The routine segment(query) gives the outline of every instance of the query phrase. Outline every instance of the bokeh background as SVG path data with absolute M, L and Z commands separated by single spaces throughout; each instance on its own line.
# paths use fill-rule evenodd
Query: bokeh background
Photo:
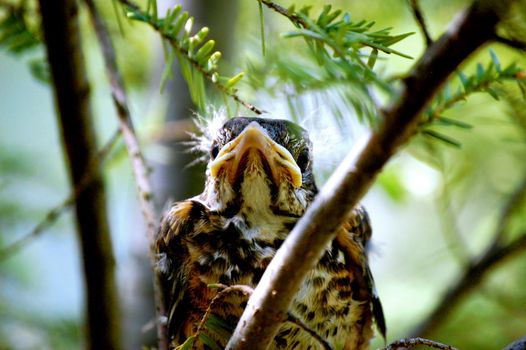
M 445 291 L 484 253 L 499 228 L 501 213 L 526 176 L 526 106 L 522 100 L 496 101 L 488 94 L 478 92 L 446 112 L 447 116 L 470 124 L 473 128 L 448 128 L 446 132 L 462 144 L 460 149 L 419 135 L 390 162 L 363 201 L 370 213 L 374 231 L 370 263 L 387 318 L 388 342 L 412 334 L 442 300 Z M 338 100 L 330 89 L 326 95 L 311 91 L 291 98 L 295 90 L 267 81 L 262 68 L 300 49 L 301 41 L 283 38 L 280 33 L 293 29 L 286 19 L 265 9 L 266 55 L 261 52 L 258 5 L 256 1 L 193 0 L 182 3 L 201 25 L 207 25 L 223 53 L 220 70 L 230 75 L 244 70 L 248 75 L 239 86 L 239 94 L 276 117 L 296 119 L 311 132 L 316 154 L 315 165 L 318 181 L 321 185 L 348 151 L 367 135 L 369 125 L 359 122 L 351 107 L 331 105 Z M 0 49 L 0 247 L 5 247 L 26 234 L 69 195 L 70 189 L 50 86 L 33 77 L 28 63 L 46 54 L 41 46 L 21 56 Z M 83 347 L 83 278 L 72 213 L 68 211 L 10 258 L 0 261 L 0 349 L 74 349 Z M 145 25 L 124 21 L 121 33 L 111 3 L 99 2 L 112 31 L 131 101 L 132 115 L 147 158 L 151 165 L 157 205 L 161 208 L 170 201 L 198 194 L 203 186 L 203 165 L 185 167 L 195 157 L 185 151 L 186 130 L 194 130 L 191 120 L 196 109 L 176 68 L 162 95 L 159 89 L 164 60 L 159 37 Z M 117 265 L 126 348 L 138 349 L 152 341 L 153 302 L 146 239 L 130 165 L 121 141 L 104 165 L 109 215 Z M 425 336 L 464 349 L 498 349 L 526 333 L 526 246 L 501 263 L 488 269 L 480 284 L 468 291 L 440 323 Z M 351 13 L 353 19 L 375 20 L 377 28 L 392 27 L 392 33 L 416 32 L 393 47 L 417 59 L 426 48 L 407 1 L 323 1 Z M 84 9 L 81 13 L 84 49 L 92 90 L 94 115 L 99 145 L 105 143 L 117 127 L 101 57 Z M 432 36 L 436 39 L 469 1 L 453 0 L 436 1 L 424 0 L 420 2 Z M 507 222 L 504 243 L 526 234 L 526 206 L 519 200 Z M 376 68 L 385 76 L 400 76 L 414 64 L 414 60 L 382 54 Z M 498 45 L 491 45 L 503 65 L 514 62 L 526 68 L 525 55 Z M 487 63 L 491 57 L 486 46 L 461 68 L 471 74 L 477 62 Z M 317 14 L 323 2 L 282 1 L 283 6 L 311 4 Z M 210 103 L 220 107 L 222 99 L 210 91 Z M 158 1 L 163 9 L 175 3 Z M 381 347 L 383 342 L 377 339 L 372 347 Z M 237 114 L 251 115 L 240 107 Z

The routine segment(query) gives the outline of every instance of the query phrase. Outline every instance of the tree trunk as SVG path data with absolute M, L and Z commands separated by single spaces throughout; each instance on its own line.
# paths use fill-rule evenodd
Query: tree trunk
M 86 75 L 78 25 L 78 10 L 75 0 L 39 0 L 48 58 L 52 73 L 54 93 L 62 134 L 62 139 L 68 160 L 70 176 L 74 187 L 78 185 L 95 156 L 96 152 L 95 136 L 92 123 L 91 109 L 89 103 L 90 88 Z M 96 171 L 92 181 L 78 196 L 76 202 L 76 224 L 83 258 L 87 311 L 87 348 L 92 349 L 121 349 L 118 301 L 115 282 L 115 267 L 106 209 L 104 185 L 100 171 Z

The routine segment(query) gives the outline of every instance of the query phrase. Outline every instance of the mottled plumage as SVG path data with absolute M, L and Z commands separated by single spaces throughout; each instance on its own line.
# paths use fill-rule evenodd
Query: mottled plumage
M 157 239 L 159 267 L 163 271 L 170 336 L 174 345 L 179 344 L 192 335 L 217 291 L 208 285 L 218 283 L 229 285 L 240 284 L 255 287 L 276 251 L 317 193 L 312 172 L 312 146 L 305 130 L 288 121 L 257 118 L 234 118 L 225 123 L 212 138 L 205 190 L 201 195 L 174 204 L 164 218 Z M 315 269 L 310 272 L 294 300 L 290 313 L 299 319 L 336 349 L 366 349 L 373 334 L 373 319 L 382 333 L 386 332 L 380 303 L 375 293 L 373 280 L 367 263 L 366 246 L 371 234 L 370 224 L 365 209 L 358 207 L 350 213 L 348 221 L 342 226 Z M 271 345 L 271 349 L 322 349 L 319 342 L 295 324 L 285 322 Z M 232 292 L 215 303 L 212 313 L 234 327 L 242 312 L 248 297 L 239 292 Z M 218 345 L 224 346 L 228 339 L 212 330 L 204 330 Z M 195 347 L 203 347 L 202 343 L 196 341 Z

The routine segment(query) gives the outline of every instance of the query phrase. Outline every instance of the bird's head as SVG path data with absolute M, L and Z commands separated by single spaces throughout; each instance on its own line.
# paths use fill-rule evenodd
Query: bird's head
M 299 126 L 287 120 L 239 117 L 228 120 L 214 135 L 210 147 L 210 158 L 207 168 L 207 183 L 204 195 L 208 204 L 217 209 L 235 214 L 242 208 L 252 212 L 274 214 L 297 217 L 301 216 L 317 191 L 312 172 L 312 145 L 305 130 Z

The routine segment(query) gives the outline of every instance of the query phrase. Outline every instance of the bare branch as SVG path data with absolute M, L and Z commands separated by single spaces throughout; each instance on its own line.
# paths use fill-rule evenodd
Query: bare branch
M 413 329 L 409 334 L 421 336 L 427 336 L 439 327 L 463 299 L 467 295 L 479 285 L 487 274 L 494 268 L 515 256 L 521 252 L 526 251 L 526 231 L 522 235 L 511 243 L 504 246 L 500 246 L 489 249 L 484 253 L 464 271 L 460 277 L 450 286 L 438 303 L 436 308 L 428 315 L 428 317 Z
M 393 154 L 416 133 L 419 115 L 446 79 L 464 59 L 493 37 L 501 14 L 485 2 L 477 1 L 457 19 L 445 34 L 431 46 L 404 80 L 398 99 L 385 110 L 383 123 L 371 136 L 355 162 L 349 154 L 320 192 L 305 214 L 298 222 L 268 267 L 249 301 L 233 335 L 226 348 L 238 350 L 242 349 L 263 350 L 271 343 L 281 323 L 286 320 L 287 312 L 294 296 L 307 273 L 315 266 L 327 244 L 331 241 L 350 210 L 354 207 L 372 184 L 376 176 Z
M 437 304 L 436 308 L 418 325 L 409 333 L 416 336 L 426 336 L 432 333 L 449 315 L 468 293 L 478 286 L 485 276 L 489 272 L 507 259 L 520 252 L 526 250 L 526 232 L 525 232 L 509 244 L 503 245 L 501 241 L 508 229 L 510 219 L 524 199 L 526 192 L 526 176 L 511 196 L 502 211 L 493 236 L 493 240 L 488 246 L 484 252 L 470 262 L 463 273 L 448 289 Z
M 425 43 L 428 48 L 433 42 L 433 40 L 432 40 L 426 25 L 424 17 L 419 4 L 418 0 L 409 0 L 410 6 L 414 17 L 424 37 Z
M 106 159 L 116 143 L 120 135 L 120 130 L 116 130 L 108 141 L 95 156 L 87 167 L 86 171 L 79 180 L 74 189 L 65 200 L 56 206 L 47 213 L 42 221 L 41 221 L 28 233 L 16 241 L 0 250 L 0 262 L 4 261 L 19 251 L 36 238 L 47 229 L 64 213 L 75 203 L 78 197 L 92 181 L 95 176 L 99 171 L 100 166 Z
M 393 350 L 410 348 L 422 345 L 433 348 L 445 350 L 458 350 L 457 348 L 431 340 L 423 338 L 410 338 L 406 339 L 401 339 L 394 342 L 381 350 Z
M 153 268 L 156 262 L 154 243 L 154 237 L 157 230 L 158 216 L 154 205 L 151 186 L 148 176 L 149 171 L 143 156 L 137 139 L 134 130 L 128 106 L 124 84 L 116 63 L 116 57 L 109 33 L 93 1 L 91 0 L 84 0 L 87 6 L 93 23 L 96 34 L 100 44 L 110 85 L 112 96 L 117 112 L 119 122 L 119 126 L 131 160 L 136 183 L 138 190 L 142 213 L 147 229 L 146 233 L 150 243 L 150 259 Z M 164 350 L 168 349 L 169 343 L 166 324 L 160 320 L 166 315 L 164 308 L 164 304 L 160 279 L 158 271 L 154 267 L 154 292 L 157 315 L 157 325 L 158 345 L 160 350 Z
M 522 51 L 526 51 L 526 42 L 520 41 L 520 40 L 505 38 L 501 36 L 497 35 L 496 35 L 494 39 L 497 42 L 508 46 Z

